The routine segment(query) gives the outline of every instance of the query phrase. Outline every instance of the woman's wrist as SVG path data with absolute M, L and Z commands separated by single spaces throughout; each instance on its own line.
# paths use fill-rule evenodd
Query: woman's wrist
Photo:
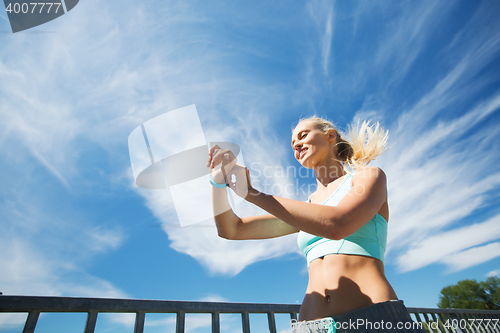
M 229 184 L 225 183 L 219 183 L 215 182 L 211 177 L 209 180 L 209 181 L 213 187 L 218 188 L 224 188 L 229 187 Z
M 228 184 L 225 181 L 223 176 L 222 173 L 217 173 L 214 175 L 215 174 L 210 174 L 210 179 L 214 182 L 218 184 Z
M 252 187 L 249 186 L 248 188 L 248 192 L 245 198 L 244 199 L 249 202 L 253 204 L 256 204 L 256 201 L 258 197 L 263 195 L 265 194 L 261 192 Z
M 210 175 L 210 177 L 209 181 L 213 187 L 218 188 L 225 188 L 229 186 L 229 184 L 225 183 L 224 180 L 222 180 L 217 177 L 212 177 L 212 175 Z

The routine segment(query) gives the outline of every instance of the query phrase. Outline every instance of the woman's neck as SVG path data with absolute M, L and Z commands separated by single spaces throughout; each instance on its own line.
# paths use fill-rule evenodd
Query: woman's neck
M 322 187 L 327 187 L 331 183 L 337 179 L 345 175 L 345 172 L 342 164 L 336 159 L 333 159 L 328 162 L 330 163 L 326 163 L 319 165 L 313 167 L 318 185 L 318 189 Z

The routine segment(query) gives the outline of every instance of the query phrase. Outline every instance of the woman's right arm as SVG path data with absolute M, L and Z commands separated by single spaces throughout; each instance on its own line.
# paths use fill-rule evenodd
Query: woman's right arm
M 258 239 L 263 239 L 279 237 L 300 231 L 270 214 L 246 217 L 241 218 L 236 215 L 231 208 L 228 199 L 227 187 L 223 188 L 212 187 L 212 200 L 215 223 L 220 237 L 233 240 Z M 225 151 L 216 146 L 210 148 L 208 165 L 212 168 L 220 163 L 228 175 L 233 167 L 238 168 L 242 167 L 235 164 L 235 158 L 231 151 Z M 219 183 L 223 183 L 223 177 L 220 168 L 218 173 L 212 173 L 214 180 Z M 222 163 L 224 159 L 227 163 Z
M 214 212 L 224 211 L 214 217 L 217 228 L 218 234 L 222 238 L 234 240 L 259 239 L 264 239 L 278 237 L 298 232 L 299 230 L 291 226 L 270 214 L 239 218 L 232 210 L 227 199 L 227 188 L 220 189 L 213 187 L 212 193 L 214 208 Z

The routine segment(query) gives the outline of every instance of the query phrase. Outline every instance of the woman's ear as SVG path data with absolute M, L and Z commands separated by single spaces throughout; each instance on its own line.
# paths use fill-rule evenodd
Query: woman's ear
M 330 142 L 335 141 L 337 138 L 337 131 L 335 129 L 331 129 L 328 131 L 328 135 L 327 140 Z

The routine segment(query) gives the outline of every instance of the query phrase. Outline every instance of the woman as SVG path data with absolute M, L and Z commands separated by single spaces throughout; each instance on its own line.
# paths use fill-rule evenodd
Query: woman
M 309 282 L 299 315 L 299 322 L 292 323 L 291 332 L 327 332 L 342 331 L 363 332 L 396 331 L 419 332 L 409 316 L 406 309 L 385 277 L 383 261 L 386 242 L 389 213 L 387 199 L 386 176 L 382 170 L 376 167 L 368 167 L 367 164 L 386 149 L 387 133 L 377 125 L 371 126 L 365 121 L 357 131 L 351 130 L 351 142 L 346 141 L 330 122 L 320 118 L 312 117 L 300 121 L 293 131 L 291 144 L 296 158 L 303 167 L 314 170 L 317 182 L 317 188 L 306 203 L 262 193 L 251 186 L 248 169 L 238 165 L 232 152 L 216 146 L 210 147 L 208 164 L 212 169 L 211 175 L 214 215 L 219 236 L 228 239 L 265 239 L 297 233 L 299 246 L 306 256 L 308 264 Z M 240 218 L 232 211 L 227 199 L 226 186 L 230 187 L 240 196 L 271 214 Z

